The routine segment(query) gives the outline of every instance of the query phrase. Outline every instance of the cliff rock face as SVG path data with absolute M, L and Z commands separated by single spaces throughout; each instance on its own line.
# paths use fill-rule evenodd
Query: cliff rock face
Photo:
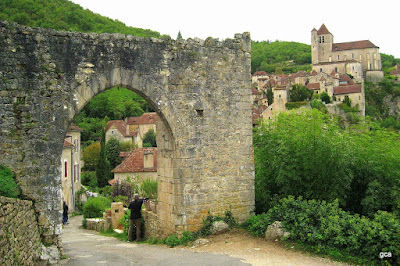
M 384 104 L 388 111 L 388 113 L 389 115 L 397 117 L 397 119 L 400 119 L 400 97 L 386 96 L 384 99 Z
M 218 215 L 229 209 L 240 222 L 248 218 L 254 208 L 254 170 L 252 140 L 252 110 L 250 65 L 251 61 L 250 51 L 251 43 L 249 33 L 236 34 L 235 38 L 222 41 L 210 38 L 205 40 L 193 39 L 175 41 L 170 39 L 141 38 L 119 34 L 105 34 L 62 32 L 26 27 L 0 21 L 0 163 L 10 167 L 15 173 L 25 197 L 32 200 L 37 213 L 42 242 L 46 245 L 59 245 L 61 232 L 61 177 L 60 162 L 63 143 L 68 126 L 73 118 L 91 98 L 105 90 L 115 86 L 125 87 L 142 95 L 155 109 L 160 119 L 157 125 L 159 195 L 157 209 L 157 225 L 164 234 L 199 229 L 202 224 L 202 218 L 209 214 Z

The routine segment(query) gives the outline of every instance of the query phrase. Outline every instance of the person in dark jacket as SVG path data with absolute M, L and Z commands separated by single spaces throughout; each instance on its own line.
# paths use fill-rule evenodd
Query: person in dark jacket
M 63 223 L 64 225 L 68 224 L 68 206 L 64 200 L 63 202 Z
M 131 211 L 130 218 L 130 222 L 128 234 L 128 239 L 129 241 L 133 241 L 132 236 L 133 231 L 133 227 L 136 227 L 136 239 L 137 241 L 141 241 L 141 210 L 143 202 L 147 199 L 141 198 L 140 199 L 138 194 L 134 194 L 134 200 L 130 203 L 128 207 Z

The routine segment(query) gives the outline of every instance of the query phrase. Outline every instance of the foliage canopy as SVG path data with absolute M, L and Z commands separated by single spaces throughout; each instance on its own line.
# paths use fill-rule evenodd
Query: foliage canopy
M 160 37 L 160 33 L 154 31 L 131 27 L 126 26 L 123 22 L 105 17 L 83 8 L 79 5 L 67 0 L 2 0 L 0 3 L 0 19 L 18 23 L 24 25 L 34 27 L 48 28 L 58 30 L 84 32 L 107 33 L 120 33 L 143 37 Z

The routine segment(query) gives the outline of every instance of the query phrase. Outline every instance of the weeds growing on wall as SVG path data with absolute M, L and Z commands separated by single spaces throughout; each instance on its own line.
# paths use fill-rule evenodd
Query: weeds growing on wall
M 20 189 L 15 179 L 15 175 L 14 174 L 10 169 L 3 165 L 0 165 L 0 196 L 2 196 L 12 198 L 18 198 L 18 197 L 21 193 Z

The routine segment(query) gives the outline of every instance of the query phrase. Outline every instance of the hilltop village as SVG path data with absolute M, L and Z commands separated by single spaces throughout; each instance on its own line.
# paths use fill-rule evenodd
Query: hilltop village
M 306 87 L 311 92 L 312 98 L 324 103 L 328 112 L 334 114 L 341 114 L 341 107 L 344 101 L 356 112 L 358 116 L 365 116 L 365 103 L 364 80 L 375 82 L 379 81 L 384 77 L 379 50 L 379 47 L 368 40 L 356 41 L 341 43 L 335 43 L 333 35 L 324 24 L 318 30 L 312 29 L 311 34 L 312 72 L 300 71 L 296 73 L 288 74 L 269 74 L 263 71 L 258 71 L 253 74 L 252 79 L 253 111 L 253 124 L 257 124 L 262 119 L 267 121 L 272 119 L 278 113 L 289 109 L 291 98 L 291 93 L 295 84 Z M 309 101 L 297 104 L 299 105 L 310 106 Z M 270 97 L 266 96 L 270 93 Z

